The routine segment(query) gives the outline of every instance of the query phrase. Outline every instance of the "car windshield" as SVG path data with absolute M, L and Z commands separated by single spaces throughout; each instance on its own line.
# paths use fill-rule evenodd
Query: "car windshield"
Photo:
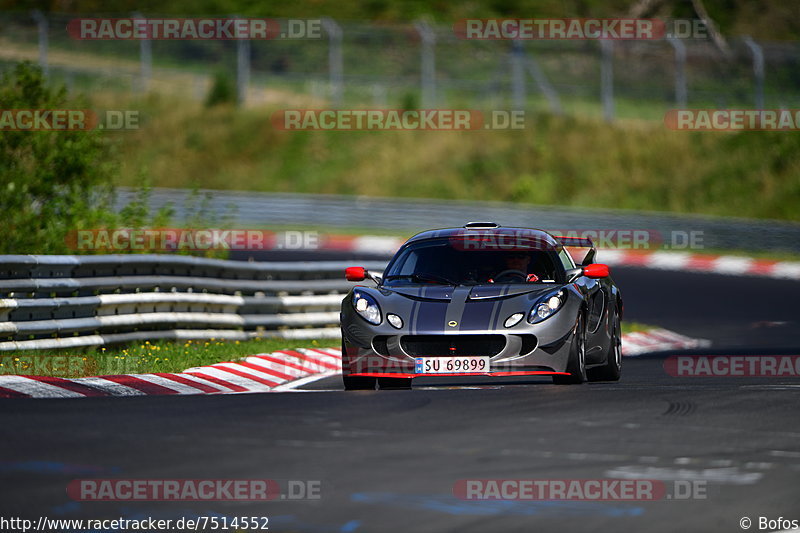
M 389 266 L 384 275 L 384 285 L 426 284 L 469 285 L 489 283 L 562 283 L 565 276 L 563 266 L 554 250 L 527 249 L 501 250 L 466 250 L 459 246 L 457 241 L 446 239 L 432 239 L 414 243 L 402 250 Z

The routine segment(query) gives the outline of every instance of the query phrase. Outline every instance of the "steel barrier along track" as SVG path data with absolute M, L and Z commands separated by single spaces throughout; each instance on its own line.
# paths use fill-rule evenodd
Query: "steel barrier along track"
M 58 256 L 12 255 L 0 256 L 0 351 L 93 346 L 158 339 L 217 339 L 240 340 L 265 337 L 303 338 L 338 337 L 339 304 L 351 284 L 344 279 L 346 263 L 327 261 L 303 262 L 244 262 L 171 255 L 133 255 Z M 379 271 L 386 265 L 382 262 L 366 262 L 365 267 Z
M 198 194 L 208 198 L 208 211 L 210 216 L 221 219 L 231 215 L 231 222 L 242 227 L 265 229 L 271 226 L 323 227 L 330 228 L 341 227 L 392 230 L 410 234 L 431 228 L 458 227 L 471 220 L 493 221 L 505 226 L 533 227 L 548 230 L 645 230 L 658 232 L 664 237 L 694 232 L 701 235 L 702 246 L 709 249 L 732 249 L 800 252 L 800 224 L 795 222 L 624 210 L 578 208 L 497 202 L 363 197 L 336 195 L 210 190 L 203 189 Z M 187 206 L 193 193 L 184 189 L 154 188 L 150 199 L 151 209 L 156 210 L 167 205 L 173 205 L 176 220 L 180 222 L 188 218 Z M 136 190 L 121 187 L 118 191 L 118 206 L 123 206 L 135 198 Z

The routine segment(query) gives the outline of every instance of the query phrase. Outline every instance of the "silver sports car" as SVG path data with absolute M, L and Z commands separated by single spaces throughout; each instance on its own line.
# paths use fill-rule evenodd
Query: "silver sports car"
M 596 252 L 590 240 L 560 237 L 535 229 L 503 227 L 493 223 L 469 223 L 463 227 L 427 231 L 410 238 L 398 251 L 380 276 L 361 267 L 349 267 L 345 273 L 349 281 L 370 281 L 369 285 L 356 285 L 343 300 L 341 311 L 343 381 L 346 389 L 408 388 L 415 377 L 434 375 L 446 379 L 451 376 L 479 376 L 483 378 L 548 375 L 558 384 L 576 384 L 599 380 L 619 380 L 621 367 L 620 328 L 623 301 L 606 265 L 592 263 Z

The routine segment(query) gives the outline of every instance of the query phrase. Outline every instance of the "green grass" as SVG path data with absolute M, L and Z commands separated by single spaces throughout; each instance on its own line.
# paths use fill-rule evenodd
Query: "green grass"
M 490 200 L 595 208 L 615 208 L 792 220 L 800 220 L 800 134 L 775 132 L 673 132 L 658 122 L 627 120 L 612 124 L 596 119 L 552 116 L 544 113 L 529 114 L 525 130 L 358 132 L 339 131 L 279 132 L 270 125 L 270 115 L 277 107 L 238 109 L 223 107 L 207 109 L 189 102 L 177 102 L 161 95 L 124 104 L 142 111 L 142 129 L 118 135 L 123 164 L 119 184 L 136 185 L 144 171 L 154 186 L 358 195 L 415 198 Z
M 636 332 L 642 332 L 657 329 L 657 326 L 649 325 L 636 322 L 632 322 L 623 320 L 621 325 L 623 334 L 628 334 Z
M 0 352 L 0 374 L 37 375 L 64 377 L 77 377 L 134 373 L 180 372 L 192 367 L 235 360 L 251 354 L 268 353 L 284 349 L 327 347 L 340 347 L 339 339 L 298 340 L 272 339 L 227 342 L 213 339 L 207 341 L 197 340 L 178 343 L 169 341 L 147 342 L 120 347 L 72 349 L 48 351 Z

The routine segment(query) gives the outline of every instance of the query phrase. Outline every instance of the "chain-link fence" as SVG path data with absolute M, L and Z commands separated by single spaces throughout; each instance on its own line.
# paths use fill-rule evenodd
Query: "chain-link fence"
M 0 65 L 4 68 L 23 58 L 40 62 L 51 77 L 76 92 L 117 91 L 169 91 L 198 99 L 206 98 L 214 76 L 226 75 L 238 89 L 239 100 L 249 105 L 301 105 L 388 108 L 453 108 L 549 110 L 574 115 L 604 115 L 608 118 L 662 119 L 666 109 L 677 107 L 712 108 L 800 108 L 800 42 L 757 42 L 745 37 L 728 40 L 729 50 L 723 52 L 709 39 L 667 39 L 655 41 L 543 40 L 516 41 L 460 39 L 450 27 L 421 23 L 401 25 L 320 21 L 319 38 L 258 40 L 80 40 L 71 37 L 66 27 L 75 16 L 52 14 L 5 14 L 0 21 Z

